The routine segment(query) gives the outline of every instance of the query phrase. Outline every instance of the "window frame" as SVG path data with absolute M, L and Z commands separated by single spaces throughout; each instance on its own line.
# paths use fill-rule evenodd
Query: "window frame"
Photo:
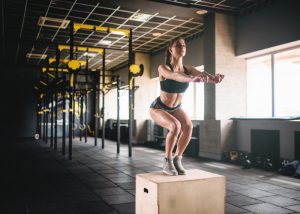
M 246 58 L 246 61 L 253 59 L 270 55 L 271 57 L 271 96 L 272 102 L 271 107 L 272 105 L 271 113 L 272 111 L 272 117 L 275 118 L 276 118 L 275 113 L 275 83 L 274 85 L 275 80 L 274 77 L 275 77 L 274 73 L 275 69 L 275 64 L 274 55 L 279 54 L 284 52 L 289 51 L 300 48 L 300 45 L 297 45 L 297 46 L 286 48 L 275 51 L 274 51 L 267 53 L 261 54 L 254 56 Z M 247 67 L 246 70 L 248 73 Z M 290 116 L 292 116 L 291 114 Z M 248 91 L 248 88 L 247 89 Z

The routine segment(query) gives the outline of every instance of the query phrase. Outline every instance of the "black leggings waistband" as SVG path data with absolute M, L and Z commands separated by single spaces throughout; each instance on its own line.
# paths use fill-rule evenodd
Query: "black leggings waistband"
M 178 105 L 174 107 L 170 107 L 166 105 L 161 101 L 160 97 L 157 97 L 152 103 L 150 106 L 150 108 L 158 109 L 162 109 L 163 110 L 169 112 L 179 109 L 181 106 L 181 104 L 178 104 Z

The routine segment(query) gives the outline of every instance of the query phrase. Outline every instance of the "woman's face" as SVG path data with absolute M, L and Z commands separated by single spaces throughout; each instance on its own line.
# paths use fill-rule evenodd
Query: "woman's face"
M 176 57 L 181 57 L 185 56 L 186 52 L 186 45 L 184 40 L 182 39 L 177 40 L 172 46 L 171 45 L 170 52 L 172 56 L 178 58 Z

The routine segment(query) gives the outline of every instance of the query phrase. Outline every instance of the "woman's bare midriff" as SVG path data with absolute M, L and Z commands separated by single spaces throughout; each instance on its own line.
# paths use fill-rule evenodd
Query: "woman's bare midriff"
M 182 99 L 183 97 L 183 93 L 170 93 L 162 91 L 161 90 L 160 97 L 161 101 L 166 105 L 169 107 L 175 107 L 180 104 L 181 104 Z

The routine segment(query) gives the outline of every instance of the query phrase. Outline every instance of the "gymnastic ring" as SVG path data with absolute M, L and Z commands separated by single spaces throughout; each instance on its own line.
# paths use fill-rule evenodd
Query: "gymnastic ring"
M 76 130 L 77 128 L 77 124 L 75 122 L 72 127 L 73 130 Z
M 86 129 L 86 125 L 84 124 L 80 124 L 79 127 L 80 130 L 85 130 Z

